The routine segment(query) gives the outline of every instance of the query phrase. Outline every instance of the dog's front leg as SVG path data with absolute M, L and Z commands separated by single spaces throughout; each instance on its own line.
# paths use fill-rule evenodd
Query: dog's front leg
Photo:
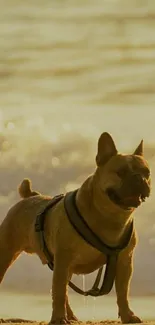
M 118 309 L 118 313 L 121 319 L 122 323 L 141 323 L 141 319 L 134 315 L 134 314 L 129 307 L 128 298 L 130 283 L 132 275 L 133 263 L 133 252 L 123 251 L 125 252 L 120 253 L 120 255 L 118 259 L 116 275 L 115 283 L 116 289 L 117 299 Z
M 60 252 L 62 253 L 56 254 L 55 255 L 54 262 L 54 266 L 53 281 L 52 288 L 53 308 L 52 317 L 50 323 L 55 324 L 64 324 L 69 323 L 68 318 L 67 320 L 66 301 L 67 286 L 69 279 L 69 261 L 65 255 L 65 253 Z

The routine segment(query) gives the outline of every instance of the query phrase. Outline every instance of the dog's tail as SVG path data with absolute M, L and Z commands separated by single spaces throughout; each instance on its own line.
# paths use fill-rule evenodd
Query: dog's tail
M 18 189 L 19 195 L 20 193 L 21 198 L 24 198 L 22 199 L 27 198 L 33 196 L 40 195 L 40 193 L 36 191 L 32 191 L 31 182 L 29 179 L 25 178 L 19 186 Z

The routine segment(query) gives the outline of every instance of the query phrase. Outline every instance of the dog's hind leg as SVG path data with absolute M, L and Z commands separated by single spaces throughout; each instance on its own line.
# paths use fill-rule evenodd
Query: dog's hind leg
M 0 252 L 0 283 L 1 283 L 6 272 L 9 267 L 16 259 L 19 255 L 21 253 L 14 252 L 11 250 L 6 250 L 4 246 L 3 245 L 4 251 L 3 249 L 2 255 Z
M 6 272 L 10 265 L 14 262 L 21 252 L 20 248 L 18 247 L 17 242 L 14 237 L 15 236 L 10 236 L 10 229 L 9 229 L 2 223 L 0 226 L 0 283 L 1 283 Z

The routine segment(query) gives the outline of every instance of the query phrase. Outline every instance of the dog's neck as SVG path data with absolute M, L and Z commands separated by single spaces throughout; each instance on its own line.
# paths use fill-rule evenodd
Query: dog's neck
M 77 206 L 81 214 L 86 221 L 90 228 L 104 241 L 109 245 L 114 246 L 120 243 L 120 239 L 122 238 L 123 234 L 130 224 L 131 220 L 131 216 L 132 210 L 124 210 L 120 207 L 115 205 L 109 198 L 109 197 L 98 188 L 95 183 L 94 176 L 90 176 L 83 184 L 77 192 L 76 201 Z

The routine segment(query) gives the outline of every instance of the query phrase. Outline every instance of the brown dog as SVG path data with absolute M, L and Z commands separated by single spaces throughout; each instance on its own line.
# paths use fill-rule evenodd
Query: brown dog
M 78 209 L 88 225 L 106 244 L 112 247 L 121 244 L 124 235 L 126 231 L 130 226 L 132 219 L 132 213 L 150 193 L 150 174 L 148 165 L 143 156 L 143 141 L 138 147 L 132 155 L 126 155 L 118 154 L 112 138 L 108 133 L 103 133 L 100 138 L 98 144 L 98 150 L 96 158 L 97 168 L 93 175 L 89 176 L 79 189 L 76 196 L 76 202 Z M 63 199 L 47 212 L 46 216 L 44 234 L 48 249 L 54 257 L 54 267 L 52 291 L 53 293 L 53 311 L 51 321 L 52 323 L 63 324 L 76 319 L 69 305 L 67 291 L 67 284 L 73 274 L 87 274 L 96 270 L 102 265 L 106 263 L 106 256 L 91 246 L 78 234 L 69 221 L 64 208 L 64 199 Z M 0 226 L 0 249 L 1 253 L 0 266 L 0 280 L 2 281 L 4 275 L 9 266 L 13 263 L 19 254 L 23 251 L 31 254 L 36 253 L 40 258 L 43 264 L 47 262 L 39 242 L 35 229 L 36 216 L 50 198 L 31 191 L 29 181 L 25 179 L 18 190 L 24 199 L 13 206 Z M 132 237 L 128 245 L 119 255 L 117 263 L 116 276 L 115 282 L 119 314 L 123 323 L 137 323 L 142 321 L 129 309 L 128 295 L 133 266 L 133 252 L 136 245 L 136 235 L 134 230 Z

